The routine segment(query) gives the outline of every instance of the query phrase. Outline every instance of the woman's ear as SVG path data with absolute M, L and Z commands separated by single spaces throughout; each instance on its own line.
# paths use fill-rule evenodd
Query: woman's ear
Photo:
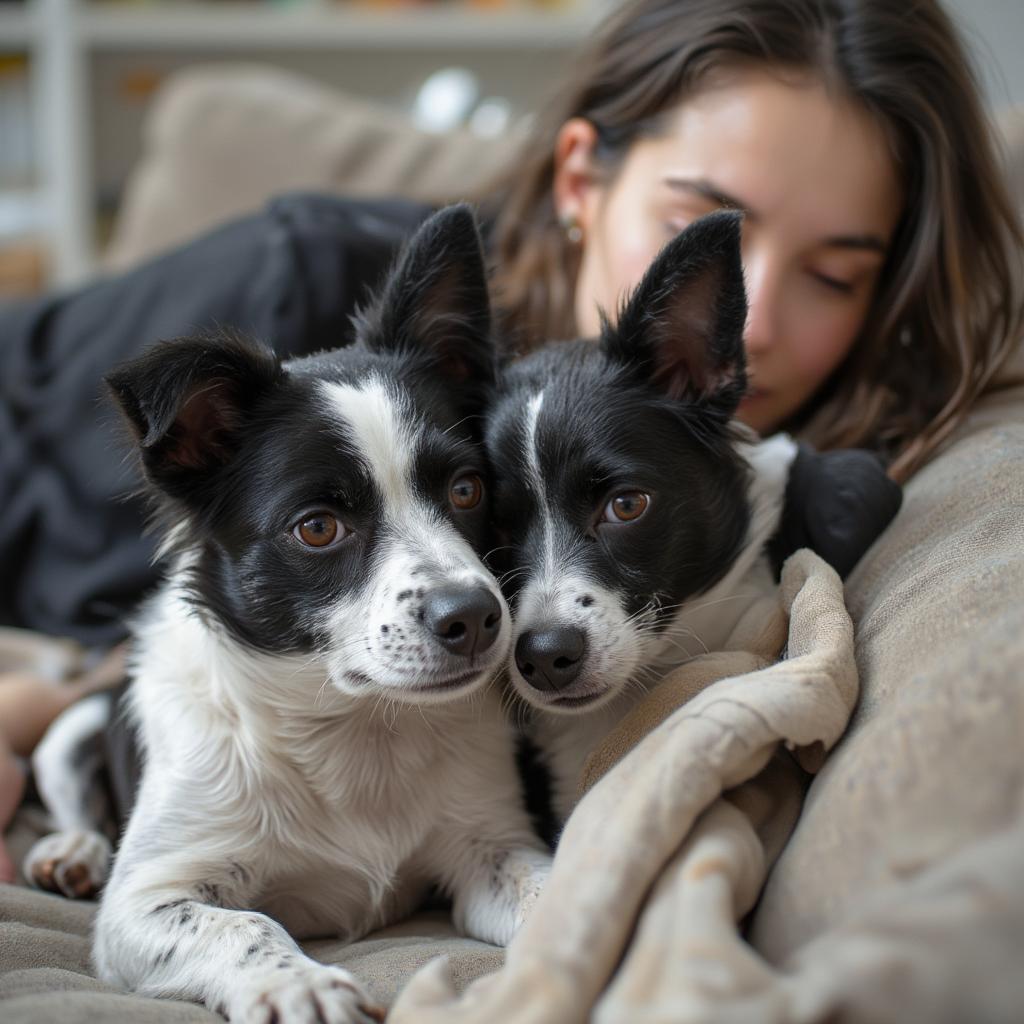
M 564 225 L 578 227 L 582 234 L 581 241 L 585 241 L 596 212 L 601 188 L 595 169 L 595 151 L 597 143 L 597 130 L 590 121 L 578 117 L 565 121 L 556 138 L 554 157 L 553 196 L 556 213 Z

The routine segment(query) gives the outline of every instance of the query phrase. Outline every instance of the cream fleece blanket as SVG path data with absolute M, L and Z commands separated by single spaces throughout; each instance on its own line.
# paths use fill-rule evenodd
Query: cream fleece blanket
M 670 683 L 687 702 L 670 713 L 588 791 L 566 824 L 550 880 L 528 920 L 507 951 L 505 966 L 456 995 L 443 958 L 416 974 L 395 1002 L 388 1020 L 396 1024 L 479 1022 L 510 1024 L 569 1024 L 591 1020 L 599 1024 L 728 1020 L 802 1020 L 786 979 L 776 975 L 741 939 L 737 922 L 753 907 L 766 876 L 770 852 L 778 848 L 799 807 L 802 777 L 785 748 L 807 769 L 815 769 L 844 730 L 856 700 L 858 687 L 851 625 L 838 575 L 818 557 L 804 550 L 786 562 L 779 594 L 789 621 L 789 658 L 756 671 L 710 680 L 706 663 L 694 666 L 688 689 L 686 668 Z M 589 766 L 614 761 L 636 736 L 629 724 L 624 735 L 612 738 L 612 752 L 597 751 Z M 751 666 L 731 652 L 721 664 L 744 669 Z

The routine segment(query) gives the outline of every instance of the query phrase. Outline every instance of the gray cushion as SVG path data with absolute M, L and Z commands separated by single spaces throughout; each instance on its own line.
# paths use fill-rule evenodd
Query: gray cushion
M 901 513 L 847 582 L 847 602 L 856 627 L 856 652 L 861 681 L 861 699 L 847 733 L 810 788 L 800 822 L 768 881 L 752 930 L 754 944 L 772 960 L 781 961 L 825 930 L 842 923 L 872 899 L 885 900 L 889 890 L 982 838 L 1016 823 L 1024 810 L 1021 751 L 1024 718 L 1024 392 L 1018 388 L 984 402 L 957 442 L 910 481 Z

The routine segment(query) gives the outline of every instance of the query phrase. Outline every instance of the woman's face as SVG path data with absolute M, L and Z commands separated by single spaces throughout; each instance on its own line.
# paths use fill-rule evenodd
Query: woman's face
M 665 134 L 636 141 L 611 180 L 603 179 L 591 158 L 595 138 L 592 124 L 579 119 L 563 126 L 556 155 L 555 203 L 561 215 L 573 214 L 582 230 L 582 255 L 575 299 L 577 326 L 584 337 L 599 333 L 599 307 L 612 316 L 662 246 L 691 221 L 722 206 L 745 210 L 742 249 L 749 308 L 744 336 L 751 390 L 739 408 L 739 418 L 762 433 L 771 432 L 806 403 L 851 349 L 865 320 L 882 266 L 901 212 L 902 194 L 883 131 L 866 112 L 829 94 L 816 80 L 780 78 L 767 72 L 747 70 L 707 87 L 667 117 Z

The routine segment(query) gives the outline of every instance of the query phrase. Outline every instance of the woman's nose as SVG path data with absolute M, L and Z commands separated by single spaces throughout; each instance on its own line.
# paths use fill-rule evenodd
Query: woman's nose
M 748 312 L 744 332 L 744 344 L 748 356 L 756 356 L 772 348 L 777 338 L 780 310 L 778 277 L 769 262 L 762 258 L 745 261 L 745 277 L 747 289 Z

